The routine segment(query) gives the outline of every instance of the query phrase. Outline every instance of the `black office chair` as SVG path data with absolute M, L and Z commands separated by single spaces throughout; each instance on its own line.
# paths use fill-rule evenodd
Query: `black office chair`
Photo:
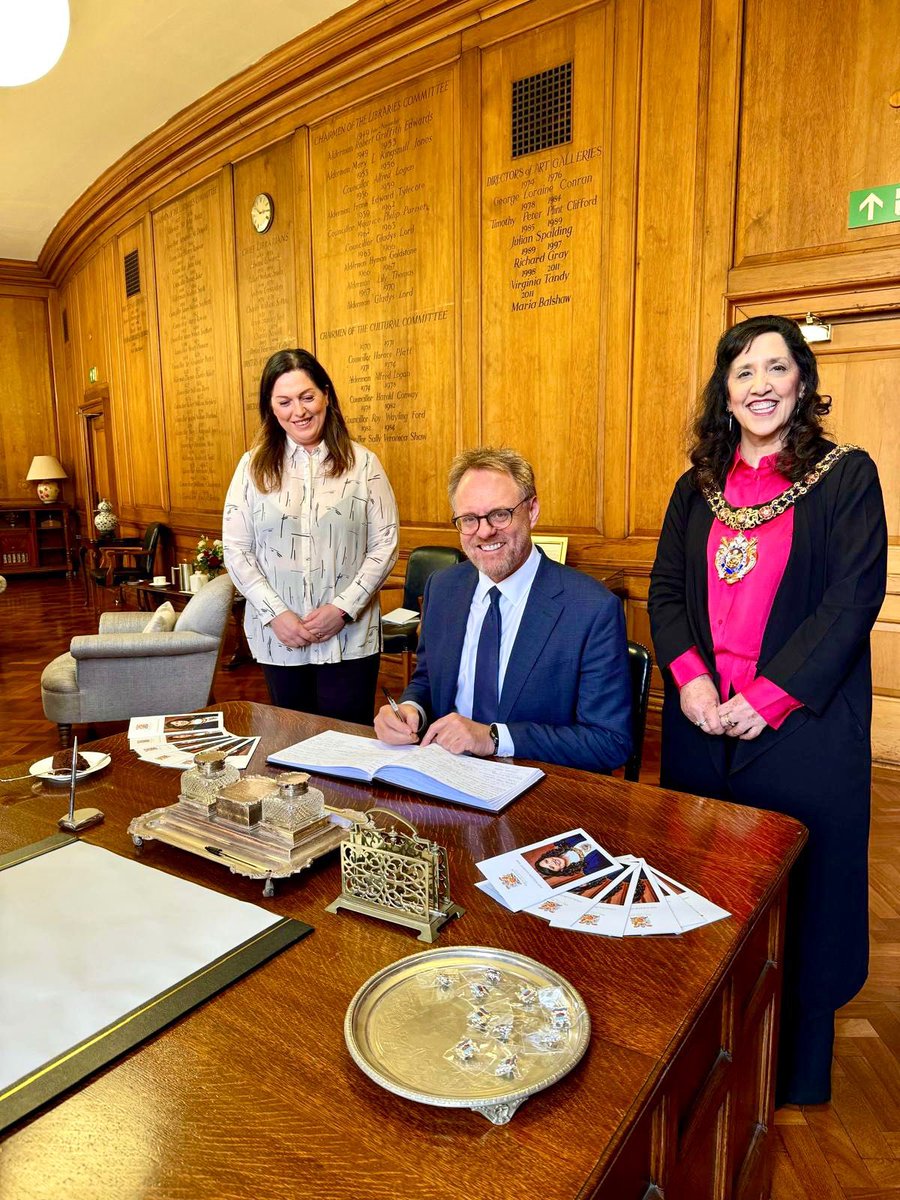
M 121 563 L 113 569 L 110 582 L 113 587 L 126 583 L 152 579 L 154 572 L 155 557 L 162 533 L 165 528 L 161 523 L 155 523 L 148 526 L 143 538 L 139 543 L 136 538 L 133 549 L 122 542 L 117 543 L 117 551 L 120 547 L 123 555 L 133 558 L 133 565 L 125 565 Z
M 403 593 L 402 607 L 417 612 L 416 618 L 402 625 L 382 624 L 384 653 L 398 653 L 404 655 L 404 687 L 411 677 L 411 659 L 416 650 L 418 641 L 418 629 L 421 617 L 421 601 L 428 578 L 435 572 L 463 561 L 465 556 L 459 548 L 447 546 L 421 546 L 411 550 L 407 564 Z
M 638 782 L 641 767 L 652 669 L 652 657 L 649 650 L 641 644 L 629 640 L 627 646 L 629 670 L 631 685 L 633 750 L 624 767 L 624 778 L 629 781 Z

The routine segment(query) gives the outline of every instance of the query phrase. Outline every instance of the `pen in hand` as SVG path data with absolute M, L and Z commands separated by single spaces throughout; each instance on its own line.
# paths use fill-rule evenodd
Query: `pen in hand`
M 386 687 L 382 686 L 382 690 L 393 713 L 405 724 L 405 722 L 399 706 Z

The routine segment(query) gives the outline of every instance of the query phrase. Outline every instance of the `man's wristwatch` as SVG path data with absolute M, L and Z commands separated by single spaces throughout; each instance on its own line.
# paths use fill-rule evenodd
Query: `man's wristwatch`
M 491 723 L 489 727 L 489 731 L 493 744 L 493 754 L 498 755 L 500 737 L 498 727 L 496 723 Z

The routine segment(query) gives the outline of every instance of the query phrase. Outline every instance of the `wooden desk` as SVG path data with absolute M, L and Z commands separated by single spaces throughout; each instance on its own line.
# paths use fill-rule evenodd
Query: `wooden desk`
M 376 969 L 423 948 L 412 932 L 352 914 L 323 911 L 340 889 L 335 854 L 262 899 L 260 885 L 154 841 L 142 851 L 145 863 L 313 924 L 315 932 L 11 1132 L 2 1143 L 3 1200 L 139 1200 L 244 1200 L 248 1197 L 330 1200 L 507 1200 L 511 1197 L 695 1200 L 723 1196 L 748 1200 L 769 1195 L 765 1128 L 771 1124 L 771 1049 L 776 1031 L 785 876 L 806 838 L 801 826 L 788 818 L 559 768 L 549 768 L 547 778 L 498 817 L 388 791 L 319 779 L 329 799 L 353 807 L 385 802 L 450 848 L 453 897 L 468 910 L 441 933 L 439 945 L 488 944 L 517 950 L 549 964 L 579 987 L 592 1017 L 592 1038 L 586 1057 L 562 1082 L 527 1101 L 507 1126 L 495 1127 L 471 1111 L 423 1107 L 383 1091 L 356 1068 L 344 1046 L 342 1021 L 354 992 Z M 676 938 L 610 940 L 550 929 L 536 919 L 506 912 L 476 890 L 474 861 L 581 823 L 611 851 L 641 854 L 729 909 L 733 918 Z M 176 798 L 179 774 L 138 760 L 119 734 L 94 745 L 110 750 L 114 764 L 79 787 L 78 806 L 97 805 L 107 817 L 86 839 L 127 856 L 134 853 L 125 830 L 132 815 Z M 0 853 L 46 836 L 66 806 L 66 788 L 14 782 L 0 786 Z M 265 772 L 265 754 L 326 726 L 326 721 L 242 702 L 222 704 L 228 729 L 263 735 L 251 772 Z M 6 766 L 0 778 L 23 773 Z

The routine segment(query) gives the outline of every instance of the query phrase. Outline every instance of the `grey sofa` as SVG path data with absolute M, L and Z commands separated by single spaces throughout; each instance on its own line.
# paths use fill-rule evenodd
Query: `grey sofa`
M 162 630 L 144 632 L 152 614 L 144 612 L 106 612 L 101 615 L 98 634 L 73 637 L 69 652 L 56 657 L 44 670 L 40 681 L 44 715 L 58 726 L 61 746 L 69 745 L 72 725 L 126 719 L 135 716 L 192 711 L 207 704 L 227 619 L 232 607 L 233 585 L 224 573 L 203 586 L 178 616 L 173 629 L 165 629 L 166 620 L 156 619 Z

